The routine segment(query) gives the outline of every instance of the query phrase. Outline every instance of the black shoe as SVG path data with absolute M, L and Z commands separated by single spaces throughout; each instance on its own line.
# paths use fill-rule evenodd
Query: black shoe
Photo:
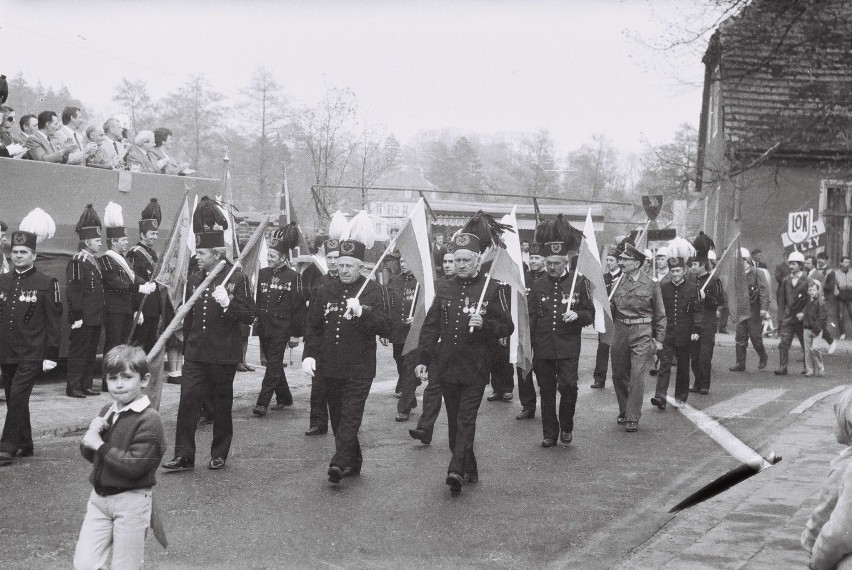
M 86 395 L 81 391 L 77 390 L 74 390 L 70 391 L 66 391 L 66 396 L 73 398 L 77 398 L 81 399 L 86 398 Z
M 283 403 L 277 403 L 273 405 L 268 408 L 275 411 L 280 411 L 284 409 L 287 405 Z
M 199 426 L 208 425 L 213 423 L 213 417 L 209 416 L 201 416 L 197 425 Z
M 94 389 L 84 389 L 83 388 L 82 393 L 87 396 L 97 396 L 101 394 L 101 392 Z
M 560 435 L 560 439 L 561 443 L 566 444 L 570 444 L 573 440 L 573 433 L 571 432 L 566 432 L 562 431 Z
M 618 425 L 624 425 L 626 422 L 627 421 L 625 416 L 621 415 L 618 415 L 616 420 Z
M 494 392 L 489 396 L 485 399 L 490 402 L 498 401 L 502 401 L 504 396 L 502 393 L 498 393 Z
M 657 369 L 653 369 L 649 371 L 650 376 L 657 376 L 657 372 L 658 373 Z
M 423 444 L 428 446 L 431 442 L 431 438 L 428 438 L 425 430 L 421 428 L 416 428 L 408 430 L 410 436 L 414 439 L 419 440 Z
M 248 372 L 253 372 L 257 369 L 254 366 L 247 363 L 243 363 L 243 365 Z
M 182 375 L 180 374 L 174 375 L 168 374 L 166 379 L 166 383 L 180 385 L 181 383 Z
M 252 412 L 255 416 L 262 417 L 266 415 L 267 411 L 267 407 L 259 404 L 253 408 Z
M 517 420 L 533 419 L 535 416 L 535 410 L 528 408 L 523 408 L 519 415 L 515 416 Z
M 343 469 L 342 472 L 342 478 L 348 478 L 360 475 L 360 468 L 356 469 L 350 466 Z
M 700 392 L 699 391 L 699 388 L 695 385 L 694 385 L 689 388 L 689 392 L 696 393 Z
M 218 457 L 211 459 L 208 465 L 208 469 L 213 470 L 217 470 L 225 468 L 225 459 Z
M 327 433 L 327 427 L 326 429 L 322 429 L 318 427 L 314 426 L 311 426 L 305 433 L 306 436 L 309 436 L 322 435 Z
M 554 447 L 556 444 L 556 440 L 551 438 L 546 438 L 541 442 L 541 446 L 544 448 Z
M 763 369 L 767 366 L 768 362 L 768 355 L 764 355 L 766 356 L 759 357 L 759 360 L 758 369 Z
M 343 476 L 343 470 L 339 466 L 335 465 L 331 465 L 327 471 L 328 477 L 328 481 L 335 484 L 339 483 Z
M 249 370 L 248 369 L 244 363 L 239 363 L 236 368 L 236 371 L 239 372 L 246 372 Z
M 464 482 L 464 484 L 473 484 L 478 483 L 478 474 L 474 474 L 466 473 L 463 478 Z
M 650 400 L 651 404 L 657 407 L 663 412 L 666 408 L 666 400 L 662 398 L 655 397 Z
M 785 366 L 784 368 L 780 368 L 775 370 L 774 373 L 775 375 L 780 376 L 787 375 L 788 373 L 787 369 Z
M 409 419 L 409 413 L 400 412 L 396 414 L 395 421 L 397 422 L 407 422 Z
M 15 455 L 17 457 L 30 457 L 34 455 L 34 451 L 31 447 L 27 449 L 18 449 Z
M 166 463 L 162 464 L 162 467 L 168 470 L 173 471 L 181 471 L 185 470 L 194 469 L 194 462 L 188 458 L 184 457 L 176 456 L 170 461 Z
M 745 365 L 743 364 L 736 364 L 728 369 L 730 370 L 728 371 L 737 372 L 741 372 L 745 371 Z
M 628 421 L 627 423 L 626 421 L 625 431 L 630 433 L 639 431 L 638 430 L 638 422 L 634 421 Z
M 703 388 L 699 390 L 699 393 L 702 395 L 708 395 L 709 393 L 709 389 L 705 389 Z
M 462 487 L 464 483 L 463 477 L 459 474 L 454 472 L 449 472 L 445 480 L 446 484 L 450 486 L 450 490 L 452 495 L 457 495 L 461 493 Z
M 513 395 L 510 391 L 509 393 L 504 393 L 502 397 L 502 400 L 505 402 L 511 402 L 513 399 Z
M 14 462 L 15 456 L 9 453 L 4 451 L 0 451 L 0 467 L 10 465 Z
M 594 383 L 589 386 L 593 389 L 603 389 L 605 386 L 605 382 L 599 382 L 595 381 Z

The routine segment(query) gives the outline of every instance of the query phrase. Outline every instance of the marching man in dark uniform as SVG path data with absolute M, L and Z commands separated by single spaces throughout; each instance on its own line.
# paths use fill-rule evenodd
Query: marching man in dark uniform
M 156 284 L 147 282 L 132 270 L 125 256 L 128 249 L 128 240 L 120 206 L 110 201 L 105 209 L 104 224 L 106 228 L 107 250 L 100 259 L 105 293 L 105 333 L 104 354 L 117 345 L 126 343 L 132 327 L 135 299 L 136 293 L 149 294 L 155 291 Z
M 603 335 L 599 335 L 599 340 L 596 355 L 596 362 L 593 375 L 594 381 L 590 387 L 594 389 L 603 389 L 605 386 L 606 377 L 609 366 L 610 354 L 610 345 L 602 341 Z M 609 246 L 605 257 L 606 271 L 603 276 L 608 296 L 611 293 L 614 282 L 621 276 L 622 272 L 618 264 L 618 252 L 616 246 Z
M 480 270 L 480 254 L 493 243 L 498 244 L 502 227 L 480 212 L 454 237 L 456 274 L 452 280 L 439 281 L 435 298 L 427 313 L 419 339 L 419 362 L 415 371 L 423 379 L 428 379 L 429 372 L 438 376 L 448 416 L 449 443 L 452 455 L 447 472 L 446 482 L 454 495 L 460 493 L 464 484 L 478 482 L 478 468 L 474 452 L 474 443 L 477 415 L 489 377 L 490 362 L 497 347 L 497 340 L 511 335 L 514 329 L 508 310 L 508 304 L 498 284 L 490 281 Z
M 750 313 L 749 318 L 741 321 L 737 324 L 735 336 L 736 346 L 736 364 L 728 370 L 736 372 L 745 371 L 747 351 L 749 338 L 759 358 L 758 369 L 766 368 L 768 361 L 768 354 L 763 342 L 763 318 L 769 316 L 770 287 L 767 279 L 763 273 L 753 265 L 750 252 L 747 248 L 741 248 L 741 256 L 745 268 L 746 284 L 748 288 Z
M 306 305 L 301 276 L 288 265 L 289 250 L 299 245 L 300 234 L 297 224 L 294 222 L 275 232 L 270 239 L 267 257 L 268 267 L 259 270 L 256 295 L 257 323 L 255 328 L 267 365 L 259 395 L 253 413 L 258 416 L 264 416 L 274 393 L 277 402 L 273 409 L 279 410 L 292 405 L 293 399 L 284 370 L 283 364 L 287 346 L 296 347 L 303 332 Z
M 613 286 L 612 300 L 614 325 L 613 342 L 611 346 L 611 355 L 613 374 L 613 383 L 619 407 L 618 424 L 625 425 L 626 432 L 636 432 L 641 414 L 645 378 L 649 371 L 656 351 L 662 349 L 666 326 L 665 310 L 659 284 L 653 281 L 641 268 L 647 257 L 630 243 L 625 243 L 623 252 L 619 256 L 622 274 Z
M 37 242 L 53 235 L 55 225 L 48 215 L 39 208 L 28 214 L 21 223 L 20 230 L 11 234 L 12 272 L 0 274 L 0 368 L 5 381 L 4 389 L 7 402 L 7 411 L 0 443 L 0 466 L 11 464 L 16 456 L 32 456 L 34 451 L 30 419 L 29 400 L 36 378 L 56 367 L 60 349 L 62 308 L 58 283 L 34 267 Z
M 153 247 L 158 237 L 158 232 L 161 221 L 161 210 L 156 198 L 152 198 L 148 205 L 143 209 L 139 223 L 139 242 L 129 250 L 126 257 L 135 274 L 146 283 L 153 283 L 154 273 L 158 259 L 158 255 Z M 135 305 L 141 315 L 134 331 L 133 343 L 142 347 L 146 353 L 150 352 L 156 342 L 164 301 L 161 297 L 161 290 L 154 282 L 155 290 L 149 294 L 137 293 Z
M 217 470 L 225 467 L 233 436 L 232 406 L 233 402 L 233 383 L 237 365 L 242 359 L 242 345 L 241 324 L 250 324 L 254 319 L 254 301 L 249 295 L 248 281 L 242 272 L 235 270 L 225 282 L 233 266 L 227 262 L 223 230 L 212 230 L 217 218 L 216 204 L 209 199 L 198 205 L 193 217 L 193 224 L 196 235 L 196 258 L 200 270 L 190 275 L 187 284 L 185 300 L 189 298 L 221 260 L 226 260 L 225 266 L 201 295 L 184 320 L 184 363 L 176 429 L 174 458 L 162 466 L 166 469 L 176 471 L 194 468 L 196 450 L 195 434 L 201 411 L 202 399 L 207 392 L 212 393 L 214 403 L 210 469 Z
M 343 478 L 360 474 L 363 460 L 358 435 L 366 402 L 376 371 L 376 336 L 387 337 L 390 331 L 389 305 L 386 290 L 374 281 L 367 282 L 361 295 L 357 296 L 366 279 L 360 274 L 366 245 L 362 240 L 372 242 L 372 237 L 352 236 L 359 238 L 343 240 L 339 243 L 338 279 L 326 283 L 317 289 L 309 306 L 302 367 L 308 375 L 320 374 L 325 385 L 325 395 L 328 402 L 331 424 L 335 437 L 336 451 L 330 462 L 327 480 L 336 484 Z
M 326 434 L 328 430 L 329 416 L 329 411 L 324 382 L 320 372 L 315 372 L 311 379 L 309 428 L 304 434 L 309 436 Z M 310 301 L 309 306 L 313 304 L 313 298 L 319 288 L 327 283 L 337 281 L 338 277 L 339 239 L 327 239 L 323 244 L 323 249 L 328 272 L 313 281 L 310 291 Z
M 543 245 L 546 262 L 547 276 L 540 278 L 533 283 L 528 302 L 534 367 L 540 391 L 543 435 L 542 447 L 554 447 L 558 438 L 564 444 L 570 444 L 573 439 L 573 424 L 578 392 L 578 368 L 581 343 L 581 331 L 584 326 L 594 323 L 595 310 L 591 299 L 587 280 L 568 269 L 570 251 L 578 249 L 579 245 L 576 241 L 568 241 L 570 236 L 552 235 L 548 237 L 559 241 L 549 241 Z M 556 396 L 557 389 L 560 396 L 557 416 Z
M 97 350 L 104 321 L 105 307 L 104 285 L 100 265 L 95 255 L 101 248 L 101 221 L 90 203 L 84 211 L 75 229 L 79 239 L 78 251 L 68 264 L 66 271 L 66 289 L 70 327 L 67 367 L 66 395 L 75 398 L 83 398 L 88 395 L 96 395 L 100 393 L 93 388 L 93 378 L 96 361 Z
M 655 397 L 651 398 L 651 404 L 664 411 L 667 406 L 666 396 L 668 391 L 673 358 L 677 360 L 675 392 L 675 399 L 683 403 L 688 399 L 689 390 L 690 342 L 698 341 L 703 317 L 703 309 L 695 283 L 690 279 L 685 279 L 685 263 L 682 257 L 668 258 L 667 279 L 662 280 L 660 286 L 666 317 L 666 330 L 657 378 Z
M 408 420 L 411 410 L 417 406 L 416 389 L 420 382 L 419 378 L 414 374 L 414 368 L 416 356 L 414 352 L 403 356 L 403 351 L 407 336 L 411 326 L 412 307 L 419 290 L 417 281 L 404 259 L 399 258 L 401 274 L 392 275 L 387 285 L 390 301 L 391 325 L 390 338 L 393 348 L 393 357 L 396 362 L 401 396 L 398 402 L 396 421 L 401 422 Z
M 696 253 L 695 257 L 689 260 L 690 270 L 695 279 L 701 304 L 703 305 L 702 325 L 699 340 L 691 342 L 691 367 L 695 380 L 689 392 L 697 392 L 703 395 L 708 395 L 711 381 L 712 360 L 715 344 L 715 336 L 718 330 L 719 319 L 718 310 L 725 302 L 725 295 L 721 282 L 717 276 L 710 274 L 711 265 L 710 254 L 715 246 L 712 240 L 701 231 L 693 242 Z
M 517 367 L 518 381 L 518 389 L 519 399 L 522 406 L 522 410 L 516 418 L 518 420 L 531 419 L 535 417 L 535 411 L 537 406 L 536 397 L 536 391 L 533 382 L 533 369 L 525 377 L 520 367 Z M 543 246 L 538 243 L 531 243 L 529 246 L 528 258 L 529 268 L 525 275 L 525 283 L 528 295 L 529 294 L 536 280 L 546 275 L 543 253 Z

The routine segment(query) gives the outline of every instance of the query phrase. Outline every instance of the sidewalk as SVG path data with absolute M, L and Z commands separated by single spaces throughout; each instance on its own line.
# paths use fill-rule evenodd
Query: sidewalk
M 800 545 L 799 538 L 806 522 L 816 504 L 818 493 L 828 473 L 829 462 L 843 449 L 835 440 L 833 405 L 836 395 L 818 402 L 763 447 L 784 456 L 781 462 L 714 498 L 677 514 L 646 542 L 635 549 L 617 568 L 748 569 L 807 568 L 808 556 Z

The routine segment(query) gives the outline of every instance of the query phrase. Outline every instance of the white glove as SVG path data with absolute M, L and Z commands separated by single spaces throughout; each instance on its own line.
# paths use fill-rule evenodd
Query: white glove
M 156 288 L 156 284 L 153 282 L 143 284 L 139 285 L 139 292 L 143 294 L 150 294 L 154 292 Z
M 302 370 L 307 374 L 313 378 L 316 368 L 316 363 L 315 359 L 311 357 L 303 358 L 302 365 Z
M 56 368 L 57 364 L 55 361 L 45 359 L 42 364 L 43 372 L 47 372 L 55 368 Z
M 84 320 L 81 319 L 74 321 L 71 326 L 71 329 L 78 329 L 82 327 L 83 325 L 83 321 Z
M 230 299 L 229 295 L 224 286 L 220 285 L 214 289 L 212 294 L 213 298 L 219 303 L 222 308 L 227 308 L 230 303 Z
M 363 310 L 359 300 L 356 298 L 347 299 L 347 308 L 350 313 L 357 317 L 361 316 Z
M 137 320 L 137 324 L 140 325 L 144 324 L 144 317 L 142 313 L 139 313 Z

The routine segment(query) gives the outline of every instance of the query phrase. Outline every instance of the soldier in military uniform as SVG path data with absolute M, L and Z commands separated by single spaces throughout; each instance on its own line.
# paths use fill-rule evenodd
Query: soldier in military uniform
M 473 448 L 478 411 L 489 377 L 489 366 L 497 346 L 497 339 L 511 336 L 514 326 L 508 313 L 508 304 L 498 284 L 489 281 L 486 289 L 486 276 L 479 270 L 480 254 L 492 243 L 475 234 L 464 231 L 454 236 L 456 274 L 453 279 L 438 282 L 435 298 L 427 313 L 419 339 L 419 362 L 415 372 L 424 379 L 436 374 L 440 383 L 448 417 L 449 443 L 452 454 L 447 473 L 446 482 L 454 495 L 460 493 L 464 484 L 478 482 L 478 468 Z M 478 303 L 480 297 L 483 301 L 480 310 Z
M 736 364 L 728 370 L 736 372 L 744 371 L 746 367 L 746 357 L 749 338 L 759 358 L 758 369 L 766 368 L 768 361 L 768 355 L 762 339 L 763 325 L 763 318 L 769 316 L 770 289 L 768 281 L 764 274 L 752 264 L 751 255 L 747 248 L 741 248 L 741 255 L 745 269 L 746 284 L 748 288 L 750 317 L 737 323 L 735 338 L 736 346 Z
M 329 481 L 336 484 L 343 478 L 360 474 L 363 460 L 358 435 L 368 394 L 376 372 L 376 337 L 389 335 L 391 322 L 388 312 L 389 304 L 386 290 L 374 281 L 367 282 L 361 295 L 356 296 L 366 280 L 360 273 L 365 251 L 364 243 L 350 239 L 339 243 L 338 279 L 329 281 L 317 289 L 309 306 L 302 369 L 309 375 L 320 374 L 323 380 L 332 429 L 335 435 L 336 451 L 330 462 L 328 473 Z
M 596 355 L 596 362 L 593 376 L 594 380 L 590 387 L 594 389 L 603 389 L 605 386 L 606 377 L 609 366 L 610 354 L 610 345 L 603 342 L 604 335 L 599 335 L 598 345 Z M 621 276 L 622 272 L 618 264 L 618 251 L 615 246 L 611 246 L 606 250 L 605 262 L 607 271 L 603 275 L 604 281 L 608 296 L 612 291 L 613 285 Z
M 78 251 L 68 264 L 66 270 L 66 288 L 68 308 L 68 319 L 71 326 L 68 351 L 66 389 L 66 395 L 75 398 L 84 398 L 88 395 L 96 395 L 100 393 L 93 388 L 93 378 L 100 335 L 104 321 L 105 299 L 103 279 L 100 265 L 95 255 L 101 249 L 101 221 L 90 203 L 84 211 L 75 229 L 79 239 Z
M 156 198 L 152 198 L 142 213 L 139 223 L 139 242 L 129 250 L 126 257 L 135 274 L 145 282 L 154 284 L 155 290 L 149 294 L 137 293 L 135 303 L 137 310 L 141 315 L 134 331 L 133 343 L 142 347 L 146 353 L 150 352 L 157 340 L 161 316 L 165 305 L 164 290 L 154 283 L 154 272 L 159 257 L 153 247 L 158 237 L 158 232 L 161 221 L 161 210 Z
M 255 312 L 254 302 L 249 293 L 248 281 L 242 272 L 234 271 L 226 281 L 232 266 L 226 261 L 225 266 L 189 311 L 184 320 L 184 361 L 176 429 L 174 458 L 162 466 L 168 470 L 177 471 L 194 468 L 196 452 L 195 434 L 201 411 L 202 400 L 205 393 L 211 392 L 214 400 L 211 457 L 207 468 L 215 470 L 225 467 L 233 436 L 232 406 L 233 402 L 233 383 L 237 365 L 242 359 L 241 324 L 249 324 L 254 320 Z M 187 283 L 185 301 L 191 296 L 220 261 L 226 260 L 224 234 L 222 230 L 211 230 L 201 222 L 206 213 L 197 209 L 194 216 L 198 265 L 200 270 L 190 276 Z
M 326 396 L 325 384 L 320 370 L 314 373 L 311 380 L 309 428 L 304 434 L 309 436 L 326 434 L 328 430 L 329 414 L 328 402 Z M 328 239 L 323 244 L 323 249 L 328 270 L 326 274 L 314 280 L 311 288 L 309 308 L 313 303 L 313 298 L 319 288 L 328 283 L 338 280 L 339 239 Z
M 691 367 L 695 381 L 689 391 L 708 395 L 711 381 L 712 360 L 715 344 L 715 336 L 718 330 L 719 323 L 718 310 L 725 302 L 725 294 L 720 280 L 715 275 L 711 276 L 711 254 L 714 247 L 713 241 L 701 231 L 692 244 L 696 251 L 696 255 L 688 261 L 692 275 L 699 290 L 698 292 L 703 309 L 702 325 L 699 340 L 691 342 Z
M 595 311 L 586 278 L 576 275 L 576 269 L 568 271 L 568 253 L 580 244 L 557 241 L 545 243 L 543 247 L 546 258 L 547 277 L 543 277 L 533 282 L 528 301 L 534 368 L 540 391 L 543 435 L 542 447 L 554 447 L 558 438 L 564 444 L 570 444 L 573 439 L 574 416 L 578 391 L 578 370 L 582 328 L 594 322 Z M 558 389 L 560 396 L 557 416 L 556 394 Z
M 403 356 L 403 351 L 412 320 L 412 308 L 419 290 L 415 276 L 411 272 L 404 259 L 400 257 L 399 261 L 401 273 L 391 276 L 387 286 L 390 302 L 390 312 L 392 321 L 389 339 L 393 347 L 393 357 L 396 363 L 399 377 L 400 398 L 397 407 L 396 422 L 408 421 L 411 410 L 417 407 L 416 389 L 422 381 L 413 373 L 416 356 L 413 352 Z
M 666 396 L 668 391 L 673 358 L 677 360 L 675 392 L 675 399 L 682 402 L 687 400 L 689 392 L 690 343 L 699 340 L 703 315 L 702 304 L 694 281 L 685 279 L 685 263 L 682 257 L 668 258 L 668 267 L 667 277 L 660 285 L 666 318 L 666 329 L 657 380 L 655 395 L 651 400 L 651 404 L 664 411 L 667 406 Z
M 48 217 L 42 210 L 35 210 L 22 221 L 19 231 L 13 232 L 11 238 L 13 271 L 0 274 L 0 369 L 6 381 L 4 388 L 7 405 L 6 417 L 0 442 L 0 466 L 11 464 L 16 456 L 31 456 L 34 449 L 30 423 L 29 400 L 36 379 L 56 366 L 59 355 L 62 310 L 58 282 L 34 268 L 37 239 L 46 237 L 44 219 Z
M 517 367 L 518 387 L 519 400 L 522 406 L 522 410 L 516 418 L 518 420 L 531 419 L 535 417 L 535 412 L 537 405 L 536 391 L 533 382 L 533 369 L 525 376 L 520 367 Z M 525 275 L 525 283 L 528 295 L 537 279 L 544 277 L 547 273 L 544 266 L 543 247 L 540 243 L 529 243 L 528 270 Z
M 610 351 L 613 373 L 613 383 L 619 407 L 618 424 L 625 425 L 626 432 L 637 432 L 641 412 L 645 377 L 650 369 L 655 352 L 662 349 L 662 340 L 665 336 L 666 322 L 665 312 L 659 284 L 655 283 L 641 268 L 647 257 L 628 242 L 619 257 L 623 274 L 613 288 L 612 299 L 614 325 L 613 340 Z
M 134 313 L 135 297 L 136 293 L 149 294 L 155 290 L 156 284 L 147 282 L 133 271 L 125 256 L 127 252 L 129 243 L 121 212 L 121 207 L 111 201 L 107 206 L 104 217 L 104 223 L 106 228 L 107 250 L 100 259 L 105 295 L 105 333 L 104 354 L 117 345 L 126 343 L 131 330 Z
M 292 223 L 274 233 L 269 242 L 268 267 L 260 269 L 257 285 L 256 297 L 257 319 L 255 331 L 260 340 L 260 347 L 267 363 L 262 385 L 253 413 L 258 416 L 265 416 L 274 392 L 277 404 L 272 408 L 279 410 L 292 405 L 293 399 L 284 370 L 283 363 L 287 346 L 296 347 L 302 334 L 305 320 L 306 301 L 301 276 L 288 265 L 289 250 L 298 245 L 300 234 L 296 224 Z

